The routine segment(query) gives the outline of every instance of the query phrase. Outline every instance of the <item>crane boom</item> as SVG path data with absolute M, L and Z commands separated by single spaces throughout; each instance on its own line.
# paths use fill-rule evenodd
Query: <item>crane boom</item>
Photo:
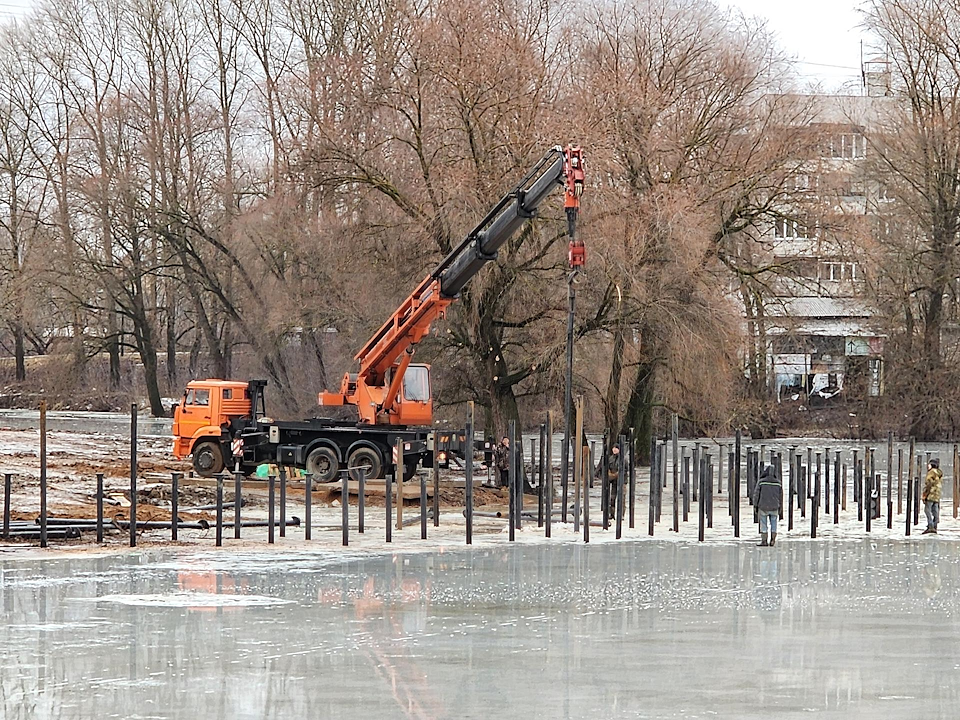
M 416 401 L 430 406 L 422 408 L 425 412 L 404 411 L 405 402 L 398 400 L 401 384 L 410 362 L 414 346 L 428 334 L 431 323 L 442 315 L 470 280 L 488 263 L 496 259 L 499 250 L 525 222 L 537 216 L 541 204 L 557 184 L 565 185 L 565 203 L 570 241 L 570 265 L 576 269 L 583 265 L 585 257 L 582 243 L 575 238 L 575 227 L 584 181 L 582 150 L 575 146 L 554 146 L 540 159 L 514 189 L 505 195 L 464 239 L 412 292 L 355 356 L 360 365 L 359 373 L 345 375 L 340 393 L 320 392 L 319 405 L 357 405 L 362 423 L 406 424 L 409 420 L 431 423 L 432 407 L 428 401 Z

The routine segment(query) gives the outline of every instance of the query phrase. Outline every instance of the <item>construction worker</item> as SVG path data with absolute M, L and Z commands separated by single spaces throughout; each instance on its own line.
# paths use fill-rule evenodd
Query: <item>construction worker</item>
M 494 452 L 494 460 L 497 478 L 495 487 L 507 487 L 509 482 L 510 452 L 510 444 L 509 437 L 504 436 Z
M 783 499 L 782 482 L 772 465 L 767 465 L 763 469 L 753 491 L 753 503 L 759 514 L 761 540 L 758 547 L 774 546 L 777 538 L 777 522 Z M 769 542 L 767 538 L 768 524 L 770 533 Z
M 939 521 L 939 509 L 942 491 L 942 482 L 943 474 L 939 467 L 939 458 L 932 458 L 928 464 L 928 471 L 925 477 L 925 481 L 921 498 L 924 502 L 924 509 L 927 521 L 927 527 L 922 534 L 937 534 Z
M 617 498 L 617 488 L 621 464 L 620 450 L 619 445 L 613 445 L 607 459 L 607 481 L 609 488 L 609 517 L 616 517 L 615 513 Z

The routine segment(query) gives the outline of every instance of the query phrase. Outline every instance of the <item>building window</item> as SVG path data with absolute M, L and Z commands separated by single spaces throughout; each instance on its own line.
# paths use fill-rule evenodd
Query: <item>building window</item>
M 782 238 L 805 238 L 810 237 L 806 223 L 800 220 L 785 218 L 780 218 L 775 221 L 774 228 L 775 237 Z
M 859 277 L 859 271 L 858 264 L 854 262 L 827 261 L 821 263 L 821 270 L 820 277 L 822 281 L 829 282 L 834 282 L 847 281 L 856 282 Z
M 865 137 L 859 133 L 842 133 L 829 136 L 826 140 L 824 149 L 826 157 L 851 159 L 858 158 L 862 158 L 866 156 L 866 144 Z

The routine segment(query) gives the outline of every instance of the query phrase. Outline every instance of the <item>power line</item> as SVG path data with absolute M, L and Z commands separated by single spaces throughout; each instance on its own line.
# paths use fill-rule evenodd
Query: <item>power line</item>
M 798 64 L 803 64 L 821 67 L 833 68 L 857 71 L 857 72 L 861 71 L 859 67 L 822 63 L 815 62 L 796 59 L 789 61 Z

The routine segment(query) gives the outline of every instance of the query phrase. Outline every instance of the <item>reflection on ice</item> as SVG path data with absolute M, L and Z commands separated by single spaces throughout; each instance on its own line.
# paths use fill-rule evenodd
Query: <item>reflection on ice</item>
M 0 631 L 5 654 L 0 671 L 0 715 L 7 718 L 176 717 L 205 715 L 228 718 L 484 718 L 518 714 L 546 718 L 692 717 L 799 718 L 814 712 L 826 718 L 953 717 L 960 693 L 952 679 L 960 648 L 960 544 L 934 540 L 908 543 L 883 541 L 799 542 L 762 550 L 750 544 L 687 545 L 679 542 L 515 547 L 401 555 L 341 555 L 329 549 L 312 553 L 167 553 L 0 564 L 0 597 L 6 620 Z

